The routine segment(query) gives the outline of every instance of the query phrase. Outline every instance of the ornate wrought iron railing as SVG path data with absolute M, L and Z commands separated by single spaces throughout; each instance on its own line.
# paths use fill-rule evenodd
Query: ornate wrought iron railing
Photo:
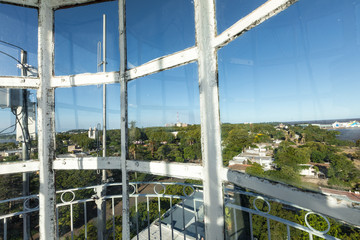
M 144 239 L 204 239 L 203 208 L 203 197 L 202 186 L 178 182 L 130 182 L 130 197 L 131 235 L 133 240 Z M 312 239 L 316 236 L 322 239 L 340 239 L 331 235 L 331 228 L 335 221 L 310 209 L 306 209 L 288 202 L 264 196 L 229 185 L 224 187 L 225 198 L 226 226 L 225 235 L 227 239 L 237 239 L 241 238 L 256 239 L 272 239 L 276 238 L 289 239 L 305 238 Z M 121 183 L 109 183 L 105 184 L 57 191 L 57 205 L 56 209 L 57 225 L 57 239 L 72 239 L 76 238 L 91 239 L 101 228 L 108 239 L 118 239 L 121 233 L 116 227 L 121 225 L 121 206 L 122 202 Z M 25 215 L 37 213 L 39 209 L 38 202 L 38 195 L 32 195 L 27 197 L 20 197 L 0 201 L 0 205 L 12 204 L 14 210 L 5 213 L 0 216 L 2 223 L 2 239 L 10 239 L 7 231 L 14 229 L 10 224 L 15 224 L 13 218 L 18 217 L 25 219 Z M 97 220 L 104 210 L 108 215 L 103 222 Z M 99 210 L 104 200 L 107 205 L 106 209 Z M 91 225 L 96 226 L 95 230 L 89 227 Z

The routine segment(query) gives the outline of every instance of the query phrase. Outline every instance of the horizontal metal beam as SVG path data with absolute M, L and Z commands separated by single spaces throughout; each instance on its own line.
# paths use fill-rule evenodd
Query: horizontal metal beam
M 79 5 L 92 3 L 108 1 L 115 1 L 113 0 L 78 0 L 48 0 L 50 3 L 51 7 L 55 9 L 69 7 L 75 5 Z
M 62 76 L 56 76 L 51 79 L 51 87 L 53 88 L 64 87 L 72 87 L 81 86 L 92 85 L 105 84 L 118 83 L 120 82 L 119 75 L 120 77 L 119 72 L 105 72 L 107 73 L 101 72 L 103 73 L 87 73 L 74 75 Z
M 243 18 L 238 21 L 230 27 L 215 38 L 214 42 L 214 46 L 219 48 L 224 46 L 238 37 L 247 31 L 248 31 L 271 17 L 279 13 L 298 1 L 296 0 L 270 0 L 265 3 Z
M 131 80 L 158 72 L 186 64 L 191 62 L 196 61 L 198 56 L 196 47 L 192 47 L 179 52 L 155 59 L 140 66 L 131 69 L 126 71 L 126 79 Z
M 0 175 L 11 174 L 21 173 L 26 172 L 34 172 L 39 171 L 40 167 L 40 161 L 30 160 L 29 161 L 23 162 L 24 161 L 8 162 L 4 162 L 0 164 Z
M 40 78 L 24 77 L 10 77 L 0 76 L 0 81 L 1 85 L 0 88 L 15 88 L 30 89 L 34 89 L 38 88 L 40 80 L 38 79 Z
M 223 180 L 234 184 L 274 198 L 289 202 L 304 208 L 311 209 L 312 211 L 320 213 L 356 226 L 360 226 L 360 208 L 354 208 L 350 202 L 316 192 L 301 189 L 285 184 L 256 177 L 243 173 L 223 168 Z
M 127 170 L 130 171 L 139 172 L 156 175 L 166 176 L 184 179 L 202 180 L 202 175 L 203 167 L 197 164 L 181 163 L 176 163 L 172 162 L 172 163 L 161 161 L 147 161 L 131 160 L 127 160 Z
M 126 71 L 126 78 L 128 81 L 148 75 L 172 68 L 186 64 L 197 60 L 197 47 L 193 47 L 179 52 L 156 59 L 137 67 L 131 69 Z M 51 83 L 51 88 L 58 88 L 82 86 L 91 85 L 103 84 L 120 83 L 120 76 L 119 72 L 107 72 L 105 73 L 88 73 L 72 75 L 62 76 L 56 76 L 52 78 Z
M 86 157 L 82 158 L 57 158 L 57 159 L 53 161 L 53 169 L 56 170 L 88 170 L 109 169 L 120 169 L 120 157 Z
M 7 3 L 14 4 L 27 7 L 37 7 L 39 6 L 38 1 L 39 0 L 0 0 L 0 3 Z
M 149 161 L 127 160 L 127 165 L 128 171 L 134 171 L 157 175 L 167 176 L 179 178 L 193 179 L 202 180 L 202 167 L 201 165 L 185 163 L 172 163 L 160 161 Z M 120 157 L 85 157 L 81 158 L 56 158 L 53 162 L 53 170 L 87 170 L 110 169 L 121 169 L 120 164 Z M 27 172 L 32 172 L 39 171 L 39 161 L 30 160 L 25 162 L 21 161 L 4 163 L 0 163 L 0 175 Z

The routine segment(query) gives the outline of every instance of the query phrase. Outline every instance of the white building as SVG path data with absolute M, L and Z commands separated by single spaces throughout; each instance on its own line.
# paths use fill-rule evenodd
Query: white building
M 96 127 L 93 129 L 90 127 L 88 133 L 88 137 L 92 139 L 96 139 L 98 135 L 98 131 Z
M 261 165 L 265 171 L 270 170 L 273 168 L 273 164 L 274 160 L 270 155 L 272 154 L 271 151 L 267 151 L 264 147 L 254 148 L 250 148 L 246 149 L 240 154 L 234 157 L 229 163 L 230 167 L 231 165 L 240 164 L 257 163 Z

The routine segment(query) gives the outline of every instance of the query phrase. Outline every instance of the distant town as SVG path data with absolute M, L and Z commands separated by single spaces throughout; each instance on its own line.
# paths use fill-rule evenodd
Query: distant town
M 341 129 L 360 129 L 360 124 L 358 120 L 351 120 L 347 121 L 336 121 L 329 123 L 298 123 L 294 124 L 282 123 L 246 123 L 238 124 L 222 123 L 222 148 L 224 165 L 234 170 L 265 178 L 290 184 L 298 187 L 311 189 L 333 195 L 337 195 L 352 201 L 360 202 L 360 134 L 355 141 L 339 140 Z M 136 122 L 130 122 L 128 131 L 129 145 L 129 159 L 144 160 L 155 160 L 180 162 L 201 163 L 202 159 L 201 150 L 201 133 L 200 126 L 178 122 L 173 124 L 167 124 L 163 127 L 154 127 L 140 128 L 136 126 Z M 90 128 L 86 130 L 73 130 L 56 134 L 56 156 L 60 158 L 94 156 L 102 156 L 102 131 L 95 128 Z M 6 141 L 0 144 L 0 157 L 2 161 L 16 161 L 22 158 L 21 143 Z M 120 156 L 121 142 L 120 130 L 107 130 L 107 156 Z M 31 159 L 37 159 L 37 142 L 34 138 L 31 143 Z

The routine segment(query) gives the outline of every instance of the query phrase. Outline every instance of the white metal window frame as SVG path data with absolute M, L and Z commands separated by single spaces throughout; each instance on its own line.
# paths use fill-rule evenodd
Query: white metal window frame
M 287 185 L 251 176 L 224 168 L 222 161 L 217 66 L 217 50 L 264 21 L 294 4 L 298 0 L 269 0 L 220 34 L 216 34 L 215 0 L 194 0 L 196 39 L 196 46 L 155 59 L 132 69 L 126 69 L 126 57 L 125 0 L 119 0 L 119 28 L 120 66 L 118 72 L 95 73 L 91 74 L 87 73 L 67 76 L 54 76 L 54 10 L 61 8 L 99 1 L 91 0 L 0 0 L 1 3 L 8 3 L 28 7 L 34 7 L 39 10 L 38 31 L 38 59 L 39 73 L 38 78 L 28 77 L 0 77 L 1 87 L 8 88 L 28 88 L 37 90 L 38 108 L 38 143 L 39 161 L 4 163 L 0 164 L 0 174 L 39 171 L 40 183 L 39 199 L 40 203 L 40 239 L 55 239 L 56 225 L 55 207 L 56 202 L 53 170 L 88 169 L 122 169 L 123 183 L 128 183 L 127 172 L 132 171 L 182 178 L 203 180 L 204 190 L 205 220 L 205 233 L 207 239 L 224 239 L 224 209 L 223 182 L 230 182 L 266 195 L 286 201 L 321 213 L 360 227 L 360 210 L 352 207 L 351 203 L 322 194 L 303 190 Z M 148 75 L 190 63 L 197 61 L 198 65 L 200 100 L 202 155 L 202 165 L 147 161 L 127 160 L 127 82 Z M 121 157 L 55 158 L 54 88 L 71 87 L 111 83 L 121 83 Z M 128 196 L 123 196 L 123 239 L 130 239 Z M 123 192 L 127 192 L 128 184 L 122 184 Z

